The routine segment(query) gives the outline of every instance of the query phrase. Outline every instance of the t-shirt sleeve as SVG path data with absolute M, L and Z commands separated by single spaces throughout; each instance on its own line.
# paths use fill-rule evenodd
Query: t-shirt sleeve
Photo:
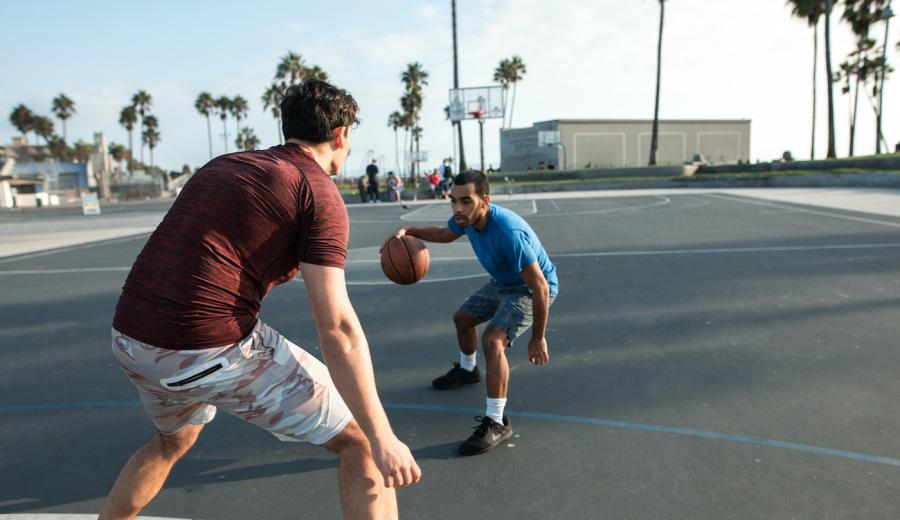
M 456 223 L 454 218 L 451 216 L 448 220 L 447 225 L 450 230 L 455 234 L 460 236 L 466 233 L 465 232 L 462 227 L 461 227 Z
M 512 231 L 507 237 L 507 247 L 504 248 L 507 252 L 509 262 L 518 275 L 524 268 L 532 264 L 538 260 L 527 234 L 521 231 Z
M 330 178 L 307 178 L 301 184 L 300 190 L 298 219 L 300 219 L 299 256 L 300 262 L 318 265 L 345 268 L 349 238 L 349 222 L 345 206 L 338 190 Z

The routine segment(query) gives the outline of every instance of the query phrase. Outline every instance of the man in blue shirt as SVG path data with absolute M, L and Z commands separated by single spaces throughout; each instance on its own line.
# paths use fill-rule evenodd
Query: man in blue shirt
M 512 429 L 508 418 L 503 414 L 507 398 L 509 371 L 505 350 L 520 335 L 533 325 L 528 347 L 528 360 L 535 365 L 543 365 L 550 360 L 545 336 L 550 306 L 559 292 L 555 265 L 550 261 L 539 239 L 527 222 L 514 212 L 490 204 L 488 179 L 482 172 L 469 170 L 456 176 L 450 194 L 453 215 L 445 227 L 403 227 L 390 237 L 408 235 L 432 242 L 449 243 L 466 234 L 479 261 L 491 276 L 491 280 L 467 299 L 453 317 L 460 347 L 460 361 L 448 372 L 433 381 L 433 388 L 440 390 L 454 388 L 479 382 L 482 377 L 475 361 L 478 341 L 476 326 L 484 322 L 489 322 L 482 335 L 482 346 L 486 363 L 487 383 L 486 412 L 475 432 L 459 447 L 462 455 L 473 455 L 485 452 L 512 437 Z

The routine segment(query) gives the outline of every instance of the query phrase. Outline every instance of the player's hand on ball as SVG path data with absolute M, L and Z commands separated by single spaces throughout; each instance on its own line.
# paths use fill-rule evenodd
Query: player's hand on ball
M 393 234 L 388 236 L 383 242 L 379 250 L 379 253 L 382 253 L 387 244 L 391 239 L 396 238 L 400 238 L 406 234 L 406 228 L 401 227 Z
M 549 352 L 547 343 L 545 337 L 533 338 L 529 341 L 528 350 L 528 355 L 529 361 L 534 365 L 542 365 L 549 362 Z
M 405 444 L 395 437 L 385 443 L 372 443 L 372 449 L 374 462 L 384 478 L 385 487 L 396 488 L 402 488 L 417 483 L 421 477 L 421 471 L 409 449 Z

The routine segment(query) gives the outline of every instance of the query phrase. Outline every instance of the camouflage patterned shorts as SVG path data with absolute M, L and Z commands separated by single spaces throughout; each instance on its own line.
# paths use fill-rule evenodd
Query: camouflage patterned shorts
M 189 424 L 206 424 L 214 418 L 217 408 L 267 430 L 281 440 L 309 442 L 315 444 L 325 443 L 341 431 L 353 417 L 335 388 L 325 365 L 317 359 L 260 321 L 246 338 L 232 345 L 199 350 L 174 350 L 155 347 L 129 337 L 112 329 L 112 351 L 119 365 L 137 388 L 145 410 L 161 432 L 172 433 Z

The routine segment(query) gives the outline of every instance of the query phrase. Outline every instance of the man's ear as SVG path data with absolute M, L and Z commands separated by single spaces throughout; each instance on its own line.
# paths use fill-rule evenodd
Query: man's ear
M 489 204 L 490 200 L 490 196 L 491 195 L 487 194 L 482 197 L 482 202 L 484 207 L 487 207 Z
M 338 148 L 345 148 L 349 135 L 349 127 L 337 127 L 333 132 L 335 143 Z

